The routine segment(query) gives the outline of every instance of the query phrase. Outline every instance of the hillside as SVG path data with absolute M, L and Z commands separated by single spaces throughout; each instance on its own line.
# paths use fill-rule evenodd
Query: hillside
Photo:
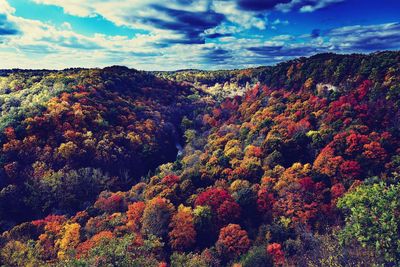
M 69 70 L 57 72 L 39 71 L 15 71 L 10 74 L 0 78 L 0 100 L 2 113 L 0 119 L 1 166 L 0 177 L 2 189 L 0 195 L 0 220 L 4 228 L 11 223 L 40 217 L 51 212 L 64 213 L 75 212 L 86 207 L 101 191 L 126 189 L 160 164 L 176 159 L 177 146 L 181 141 L 180 122 L 185 115 L 190 115 L 197 104 L 188 98 L 193 92 L 189 89 L 160 80 L 149 74 L 120 67 L 113 67 L 102 70 Z
M 321 54 L 308 58 L 301 58 L 274 66 L 242 70 L 220 71 L 139 72 L 121 67 L 87 70 L 68 70 L 57 72 L 18 72 L 5 74 L 0 79 L 2 164 L 1 217 L 5 231 L 0 238 L 0 259 L 5 266 L 297 266 L 392 266 L 400 263 L 400 184 L 400 127 L 400 52 L 381 52 L 368 55 Z M 13 223 L 27 221 L 10 229 Z M 222 90 L 215 84 L 228 85 Z M 184 149 L 176 156 L 181 143 Z
M 378 52 L 367 56 L 361 54 L 343 55 L 330 53 L 318 54 L 309 58 L 302 57 L 291 61 L 280 63 L 275 66 L 270 66 L 237 70 L 221 70 L 215 71 L 185 70 L 170 72 L 152 72 L 158 77 L 179 82 L 188 83 L 198 88 L 204 89 L 210 93 L 224 96 L 229 96 L 232 90 L 238 92 L 242 92 L 258 82 L 268 85 L 271 89 L 278 89 L 282 88 L 291 89 L 300 89 L 306 81 L 310 87 L 316 86 L 317 83 L 340 85 L 350 90 L 360 81 L 357 79 L 369 79 L 380 82 L 384 81 L 384 77 L 385 73 L 380 70 L 391 70 L 391 76 L 396 76 L 394 72 L 398 66 L 399 52 Z

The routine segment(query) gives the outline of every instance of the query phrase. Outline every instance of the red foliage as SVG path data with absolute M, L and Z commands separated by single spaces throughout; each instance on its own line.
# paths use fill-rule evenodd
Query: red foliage
M 218 124 L 217 120 L 213 118 L 208 114 L 205 114 L 203 117 L 203 124 L 212 126 L 213 127 L 217 126 Z
M 275 202 L 273 194 L 268 192 L 267 188 L 264 187 L 260 189 L 257 194 L 257 208 L 260 213 L 265 215 L 269 215 L 271 213 L 274 202 Z
M 216 244 L 217 250 L 220 254 L 228 256 L 230 258 L 234 258 L 246 252 L 249 248 L 251 243 L 246 231 L 241 229 L 240 225 L 234 224 L 229 224 L 229 225 L 221 229 L 218 240 Z
M 145 203 L 143 202 L 136 202 L 134 203 L 129 205 L 128 208 L 127 214 L 128 224 L 127 222 L 128 227 L 130 227 L 132 231 L 137 232 L 140 230 L 141 226 L 141 218 L 142 218 L 145 207 Z
M 77 258 L 80 258 L 84 256 L 93 248 L 99 245 L 102 240 L 107 240 L 111 239 L 115 237 L 113 233 L 109 231 L 101 231 L 88 240 L 79 244 L 76 249 L 77 254 Z
M 259 147 L 251 145 L 252 146 L 247 147 L 246 150 L 246 155 L 250 157 L 256 157 L 258 158 L 262 156 L 262 149 Z
M 67 220 L 65 215 L 48 215 L 46 218 L 38 220 L 32 221 L 32 224 L 36 226 L 37 227 L 45 227 L 47 231 L 48 230 L 53 232 L 57 232 L 61 230 L 61 225 Z
M 332 122 L 345 117 L 344 115 L 345 111 L 351 109 L 352 105 L 356 105 L 355 100 L 351 99 L 347 96 L 342 96 L 337 100 L 332 102 L 330 105 L 328 113 L 327 120 L 328 122 Z
M 387 154 L 384 148 L 381 147 L 380 143 L 379 143 L 375 141 L 370 142 L 372 143 L 366 144 L 363 146 L 364 150 L 363 155 L 368 159 L 378 162 L 384 161 L 387 156 Z
M 214 108 L 212 111 L 213 116 L 217 119 L 219 119 L 219 118 L 221 115 L 221 109 L 218 108 Z
M 267 253 L 272 256 L 273 260 L 275 265 L 283 265 L 285 262 L 285 258 L 284 254 L 282 250 L 281 244 L 277 243 L 272 243 L 267 246 Z
M 238 219 L 239 219 L 241 211 L 240 207 L 236 202 L 232 201 L 226 200 L 220 206 L 217 211 L 217 217 L 219 222 L 223 225 L 234 222 Z
M 196 240 L 196 233 L 195 229 L 193 216 L 188 208 L 184 208 L 179 210 L 172 218 L 170 225 L 171 230 L 169 233 L 171 247 L 176 250 L 183 251 L 189 248 L 195 244 Z
M 4 169 L 8 177 L 12 178 L 16 178 L 18 171 L 18 163 L 16 162 L 12 162 L 4 165 Z
M 344 178 L 349 179 L 357 179 L 361 172 L 361 168 L 360 164 L 356 161 L 349 160 L 344 162 L 343 162 L 341 166 L 340 167 L 340 173 Z
M 15 133 L 14 128 L 10 127 L 6 127 L 4 130 L 4 134 L 5 134 L 8 140 L 16 139 L 16 137 Z
M 247 102 L 251 102 L 252 100 L 256 99 L 258 93 L 260 88 L 259 89 L 260 85 L 258 84 L 256 84 L 253 88 L 247 91 L 245 95 L 245 99 Z
M 337 183 L 331 187 L 331 195 L 333 206 L 335 206 L 338 198 L 340 198 L 346 191 L 346 190 L 342 183 Z
M 240 217 L 240 207 L 234 200 L 230 194 L 225 189 L 217 188 L 212 188 L 200 193 L 195 202 L 195 206 L 204 206 L 206 205 L 210 207 L 216 216 L 216 218 L 221 226 L 234 221 Z
M 283 216 L 291 219 L 291 223 L 293 227 L 300 224 L 306 226 L 307 228 L 311 228 L 311 224 L 314 220 L 319 212 L 318 208 L 318 204 L 316 201 L 308 202 L 303 194 L 299 193 L 286 192 L 284 197 L 279 198 L 274 204 L 274 215 L 279 217 Z
M 195 202 L 195 206 L 203 206 L 207 205 L 211 207 L 211 209 L 216 213 L 218 209 L 224 201 L 234 201 L 232 197 L 227 190 L 219 188 L 211 188 L 199 194 Z
M 172 174 L 168 174 L 170 175 L 166 175 L 162 180 L 162 183 L 168 185 L 166 186 L 171 186 L 179 182 L 180 178 L 179 176 Z
M 222 104 L 221 102 L 221 108 L 222 110 L 233 111 L 236 109 L 237 109 L 238 105 L 237 101 L 234 101 L 230 99 L 226 99 Z
M 313 191 L 315 188 L 315 184 L 312 179 L 311 177 L 304 177 L 306 178 L 302 178 L 299 182 L 299 185 L 300 183 L 302 189 L 306 191 Z
M 351 132 L 346 138 L 346 142 L 347 146 L 346 151 L 345 149 L 346 154 L 351 155 L 361 150 L 364 144 L 365 144 L 368 142 L 368 138 L 366 135 L 358 134 L 354 132 Z
M 311 125 L 307 119 L 303 118 L 303 119 L 296 123 L 294 122 L 290 123 L 287 127 L 288 131 L 288 137 L 293 137 L 296 133 L 300 132 L 304 132 L 311 128 Z
M 372 85 L 372 81 L 368 80 L 366 80 L 357 88 L 356 92 L 357 98 L 358 100 L 362 100 L 367 94 L 369 90 Z
M 109 196 L 100 196 L 96 202 L 95 201 L 94 207 L 101 210 L 105 212 L 112 213 L 118 211 L 122 208 L 123 204 L 123 198 L 118 193 L 114 193 Z

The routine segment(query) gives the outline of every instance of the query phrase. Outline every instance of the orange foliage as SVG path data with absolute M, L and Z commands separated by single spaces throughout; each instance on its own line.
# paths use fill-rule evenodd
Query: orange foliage
M 378 162 L 384 161 L 387 156 L 385 149 L 381 147 L 380 143 L 376 142 L 377 141 L 373 141 L 368 144 L 366 144 L 363 146 L 364 150 L 363 155 L 368 159 Z
M 196 233 L 194 225 L 194 221 L 192 213 L 190 208 L 186 208 L 181 206 L 176 214 L 172 218 L 170 225 L 171 231 L 169 232 L 170 244 L 172 248 L 179 251 L 183 251 L 190 248 L 195 244 L 196 240 Z
M 221 229 L 218 240 L 216 244 L 217 249 L 219 253 L 227 256 L 230 258 L 234 258 L 244 253 L 249 249 L 251 242 L 248 236 L 246 231 L 241 229 L 240 225 L 236 224 L 229 224 L 229 225 Z
M 320 153 L 317 157 L 314 162 L 314 167 L 316 171 L 331 177 L 335 175 L 343 161 L 343 158 L 340 156 L 335 156 L 334 151 L 334 149 L 328 146 L 327 145 Z
M 130 204 L 128 207 L 127 215 L 128 221 L 127 225 L 133 232 L 137 232 L 140 230 L 141 226 L 141 221 L 145 207 L 145 203 L 143 202 L 137 202 Z
M 80 258 L 86 255 L 90 250 L 98 245 L 99 245 L 102 240 L 109 240 L 115 237 L 113 233 L 109 231 L 102 231 L 96 234 L 88 240 L 79 244 L 76 249 L 77 253 L 77 258 Z
M 277 243 L 272 243 L 267 246 L 267 253 L 272 256 L 273 260 L 275 265 L 282 265 L 285 263 L 285 259 L 281 244 Z

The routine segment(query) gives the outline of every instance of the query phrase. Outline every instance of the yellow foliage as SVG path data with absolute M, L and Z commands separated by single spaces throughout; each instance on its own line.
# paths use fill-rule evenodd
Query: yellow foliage
M 285 228 L 289 228 L 290 222 L 291 224 L 291 219 L 283 216 L 281 216 L 279 220 L 279 221 L 283 227 L 284 226 Z
M 137 145 L 141 144 L 142 141 L 141 140 L 140 136 L 134 132 L 129 132 L 127 135 L 127 137 L 130 141 L 132 144 Z
M 192 213 L 192 209 L 191 207 L 187 207 L 182 204 L 180 204 L 178 208 L 178 212 Z
M 250 186 L 250 182 L 246 180 L 235 180 L 230 186 L 230 188 L 229 188 L 231 192 L 235 192 L 241 190 L 239 189 L 249 188 Z
M 313 79 L 312 78 L 308 78 L 305 82 L 304 84 L 304 88 L 306 89 L 310 89 L 313 84 Z
M 282 174 L 282 175 L 274 187 L 275 190 L 280 191 L 278 190 L 283 190 L 285 191 L 297 188 L 299 185 L 298 183 L 299 179 L 303 178 L 310 175 L 311 169 L 311 165 L 309 164 L 302 165 L 302 164 L 297 162 L 293 164 L 290 168 L 286 169 Z
M 226 146 L 225 144 L 224 152 L 225 156 L 226 156 L 232 159 L 233 158 L 237 158 L 241 156 L 242 152 L 241 148 L 240 147 L 240 141 L 235 139 L 227 142 Z
M 73 224 L 66 224 L 63 228 L 62 233 L 62 237 L 56 241 L 56 246 L 58 246 L 59 250 L 58 254 L 58 258 L 62 260 L 66 258 L 67 254 L 68 251 L 75 248 L 79 243 L 80 239 L 80 225 L 76 223 L 71 223 Z
M 59 147 L 58 150 L 58 154 L 62 157 L 66 159 L 68 159 L 73 156 L 73 155 L 77 153 L 78 149 L 78 146 L 74 143 L 71 141 L 70 141 L 66 143 L 62 143 Z
M 28 267 L 39 266 L 34 257 L 33 252 L 27 245 L 19 241 L 14 241 L 14 240 L 7 243 L 1 250 L 0 261 L 3 265 L 1 266 L 26 266 Z

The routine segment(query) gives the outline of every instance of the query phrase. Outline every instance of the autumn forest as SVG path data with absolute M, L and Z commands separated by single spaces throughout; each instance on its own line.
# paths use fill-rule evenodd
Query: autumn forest
M 242 267 L 291 266 L 399 266 L 400 260 L 400 52 L 389 51 L 366 54 L 344 54 L 322 53 L 307 58 L 302 57 L 271 66 L 230 70 L 206 71 L 192 69 L 177 71 L 142 71 L 120 66 L 101 68 L 73 68 L 61 70 L 0 70 L 0 266 L 126 266 L 185 267 L 227 266 Z

